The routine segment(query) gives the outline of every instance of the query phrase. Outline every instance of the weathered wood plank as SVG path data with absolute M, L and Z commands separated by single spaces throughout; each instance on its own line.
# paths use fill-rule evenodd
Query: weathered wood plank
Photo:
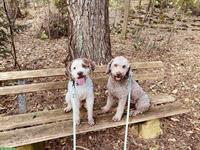
M 131 63 L 131 68 L 134 69 L 138 70 L 141 69 L 149 69 L 153 68 L 151 69 L 160 68 L 164 68 L 163 62 L 161 61 L 154 61 L 150 62 L 135 62 Z M 105 72 L 106 70 L 106 65 L 101 65 L 103 66 L 97 66 L 94 72 Z
M 34 92 L 39 91 L 46 90 L 57 89 L 61 89 L 66 88 L 67 82 L 68 81 L 60 81 L 56 82 L 51 82 L 41 83 L 37 83 L 22 85 L 10 86 L 0 87 L 0 95 L 6 95 L 22 93 Z
M 54 68 L 52 69 L 44 69 L 34 70 L 18 71 L 2 72 L 0 72 L 0 81 L 11 80 L 21 79 L 32 78 L 44 77 L 59 76 L 63 76 L 64 74 L 65 68 Z
M 53 82 L 39 83 L 35 83 L 23 85 L 19 85 L 11 86 L 0 87 L 0 95 L 6 95 L 15 94 L 24 93 L 40 91 L 45 90 L 61 89 L 65 89 L 67 84 L 67 81 L 56 81 L 58 82 Z M 140 74 L 135 74 L 134 79 L 142 81 L 143 80 L 158 80 L 163 78 L 164 74 L 164 73 L 160 72 L 162 73 L 158 73 Z M 105 77 L 101 77 L 93 79 L 95 84 L 101 85 L 105 85 L 106 81 L 107 83 L 108 78 L 106 75 Z
M 25 128 L 2 132 L 0 132 L 0 146 L 3 147 L 15 147 L 44 141 L 53 139 L 72 135 L 72 120 L 67 120 L 69 121 L 65 121 L 53 123 Z M 174 103 L 172 104 L 168 104 L 161 106 L 155 107 L 150 110 L 144 114 L 139 115 L 132 118 L 130 118 L 130 124 L 137 123 L 149 120 L 166 117 L 175 115 L 183 113 L 189 112 L 189 109 L 184 108 L 182 104 L 178 103 Z M 96 118 L 96 125 L 92 127 L 89 127 L 85 118 L 80 127 L 77 128 L 77 134 L 84 133 L 92 131 L 96 131 L 109 128 L 125 125 L 125 117 L 123 117 L 122 121 L 118 122 L 112 122 L 111 118 L 112 118 L 113 114 L 109 113 L 108 114 L 100 115 Z
M 57 110 L 43 111 L 42 111 L 31 113 L 17 115 L 7 116 L 0 118 L 0 131 L 7 130 L 9 130 L 22 127 L 37 125 L 47 123 L 59 121 L 68 120 L 72 119 L 71 113 L 64 113 L 63 109 L 55 109 Z M 155 96 L 150 96 L 152 101 L 152 105 L 168 103 L 168 102 L 172 102 L 172 100 L 176 101 L 174 100 L 176 99 L 169 95 L 156 95 L 158 96 L 153 95 Z M 96 108 L 96 109 L 94 112 L 94 114 L 101 114 L 101 110 Z M 85 112 L 83 112 L 81 117 L 86 116 Z M 102 106 L 105 104 L 97 104 Z
M 0 81 L 11 80 L 21 79 L 32 78 L 46 77 L 57 76 L 63 76 L 64 74 L 65 68 L 54 68 L 52 69 L 44 69 L 36 70 L 18 71 L 4 72 L 0 72 Z M 163 63 L 160 61 L 155 61 L 151 62 L 136 62 L 131 64 L 133 69 L 140 69 L 157 68 L 161 68 L 163 67 Z M 96 68 L 94 72 L 105 72 L 106 68 L 106 66 L 104 65 L 102 66 L 96 66 Z
M 158 95 L 152 95 L 150 96 L 151 100 L 151 104 L 154 105 L 163 104 L 173 102 L 176 100 L 173 96 L 165 94 L 160 94 Z
M 136 80 L 142 81 L 149 80 L 160 80 L 164 78 L 164 73 L 165 72 L 161 71 L 158 73 L 143 73 L 145 74 L 141 73 L 137 73 L 133 75 L 133 78 Z M 102 77 L 97 77 L 94 79 L 94 83 L 100 85 L 105 85 L 106 81 L 107 83 L 108 77 L 109 76 L 106 76 Z
M 63 109 L 55 109 L 57 110 L 43 111 L 39 111 L 37 112 L 24 114 L 18 115 L 7 116 L 0 118 L 0 131 L 23 127 L 36 125 L 53 122 L 65 120 L 68 120 L 72 118 L 71 113 L 64 113 Z

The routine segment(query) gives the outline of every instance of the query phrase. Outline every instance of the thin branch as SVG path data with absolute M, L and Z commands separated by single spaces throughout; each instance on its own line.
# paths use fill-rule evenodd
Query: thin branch
M 20 67 L 17 61 L 16 50 L 14 40 L 14 39 L 13 24 L 8 14 L 8 10 L 7 9 L 5 0 L 3 0 L 3 4 L 5 13 L 6 13 L 7 19 L 9 23 L 9 26 L 11 38 L 11 43 L 13 51 L 14 65 L 14 66 L 19 68 L 20 70 Z
M 76 146 L 77 148 L 85 150 L 89 150 L 90 149 L 80 146 Z
M 138 11 L 140 12 L 142 5 L 141 7 L 142 1 L 143 0 L 139 0 L 138 3 Z

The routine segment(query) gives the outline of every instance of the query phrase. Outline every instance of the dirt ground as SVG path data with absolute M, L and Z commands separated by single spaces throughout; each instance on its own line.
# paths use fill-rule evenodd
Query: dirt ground
M 159 23 L 156 17 L 160 12 L 155 12 L 155 16 L 153 16 L 151 22 L 153 22 L 150 27 L 145 26 L 137 35 L 138 23 L 138 18 L 135 16 L 145 16 L 141 13 L 131 14 L 128 28 L 129 32 L 126 40 L 122 40 L 119 33 L 121 29 L 120 25 L 112 28 L 111 39 L 113 55 L 124 55 L 132 61 L 157 61 L 159 60 L 164 62 L 166 75 L 163 81 L 153 83 L 155 84 L 143 82 L 141 84 L 146 91 L 153 93 L 167 93 L 172 95 L 179 101 L 187 105 L 192 110 L 190 113 L 161 119 L 161 126 L 164 133 L 155 139 L 145 140 L 141 139 L 134 135 L 134 130 L 129 131 L 129 150 L 144 150 L 148 149 L 155 150 L 159 149 L 164 150 L 200 150 L 200 62 L 200 17 L 195 17 L 187 15 L 182 15 L 180 19 L 173 21 L 174 9 L 165 12 L 166 18 L 165 23 Z M 18 20 L 18 24 L 29 26 L 26 30 L 16 35 L 16 46 L 19 63 L 26 69 L 52 68 L 63 67 L 64 65 L 62 62 L 66 56 L 67 40 L 64 36 L 62 39 L 46 40 L 42 40 L 36 37 L 41 22 L 45 16 L 43 7 L 35 10 L 29 10 L 30 14 L 24 19 Z M 123 149 L 124 127 L 119 127 L 96 132 L 78 135 L 77 144 L 86 148 L 96 150 L 115 150 Z M 37 93 L 36 95 L 28 94 L 28 112 L 46 109 L 53 109 L 63 107 L 64 91 L 47 91 L 44 97 L 44 92 Z M 72 145 L 72 137 L 69 137 L 46 142 L 46 149 L 70 149 Z M 13 114 L 17 112 L 18 105 L 16 97 L 3 97 L 0 102 L 0 106 L 7 107 L 7 113 Z M 0 60 L 0 71 L 13 70 L 11 58 Z

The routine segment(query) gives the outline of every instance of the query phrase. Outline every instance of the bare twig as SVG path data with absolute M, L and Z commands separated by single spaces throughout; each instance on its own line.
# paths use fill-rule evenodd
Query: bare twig
M 76 146 L 77 148 L 85 150 L 89 150 L 90 149 L 80 146 Z
M 141 28 L 137 29 L 136 33 L 136 37 L 137 41 L 140 39 L 140 35 L 142 34 L 140 34 L 144 28 L 144 23 L 148 20 L 149 16 L 148 18 L 149 14 L 149 12 L 152 5 L 152 0 L 149 0 L 148 7 L 147 5 L 146 13 L 141 23 Z
M 32 2 L 34 6 L 34 10 L 36 10 L 37 4 L 35 0 L 32 1 L 34 2 Z
M 8 14 L 8 10 L 7 9 L 5 0 L 3 0 L 4 11 L 5 11 L 7 17 L 8 23 L 9 21 L 9 26 L 11 38 L 11 44 L 13 51 L 14 65 L 14 66 L 19 68 L 20 70 L 20 67 L 17 61 L 16 50 L 14 40 L 14 34 L 13 30 L 14 22 L 13 24 Z
M 169 44 L 172 36 L 173 36 L 174 31 L 175 33 L 176 26 L 176 22 L 178 19 L 178 15 L 176 15 L 172 25 L 171 30 L 169 36 L 167 40 L 167 44 Z
M 139 0 L 138 3 L 138 11 L 142 10 L 141 9 L 142 0 Z

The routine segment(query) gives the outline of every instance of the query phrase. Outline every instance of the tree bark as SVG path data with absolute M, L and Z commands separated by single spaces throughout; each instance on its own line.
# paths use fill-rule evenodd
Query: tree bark
M 27 9 L 28 5 L 28 4 L 27 0 L 23 0 L 23 4 L 25 9 Z
M 127 31 L 128 20 L 130 5 L 130 0 L 125 0 L 124 5 L 124 18 L 122 30 L 122 36 L 125 40 L 126 37 Z
M 12 22 L 15 22 L 16 18 L 23 18 L 23 16 L 19 7 L 19 1 L 17 0 L 10 0 L 9 5 L 9 14 L 10 18 L 14 21 Z
M 108 4 L 108 0 L 68 0 L 69 26 L 68 34 L 69 38 L 69 49 L 68 47 L 69 54 L 67 60 L 69 60 L 80 57 L 86 57 L 90 58 L 96 62 L 97 64 L 106 63 L 111 59 L 111 55 L 110 32 L 109 23 Z
M 138 10 L 140 11 L 141 10 L 142 0 L 139 0 L 138 3 Z

